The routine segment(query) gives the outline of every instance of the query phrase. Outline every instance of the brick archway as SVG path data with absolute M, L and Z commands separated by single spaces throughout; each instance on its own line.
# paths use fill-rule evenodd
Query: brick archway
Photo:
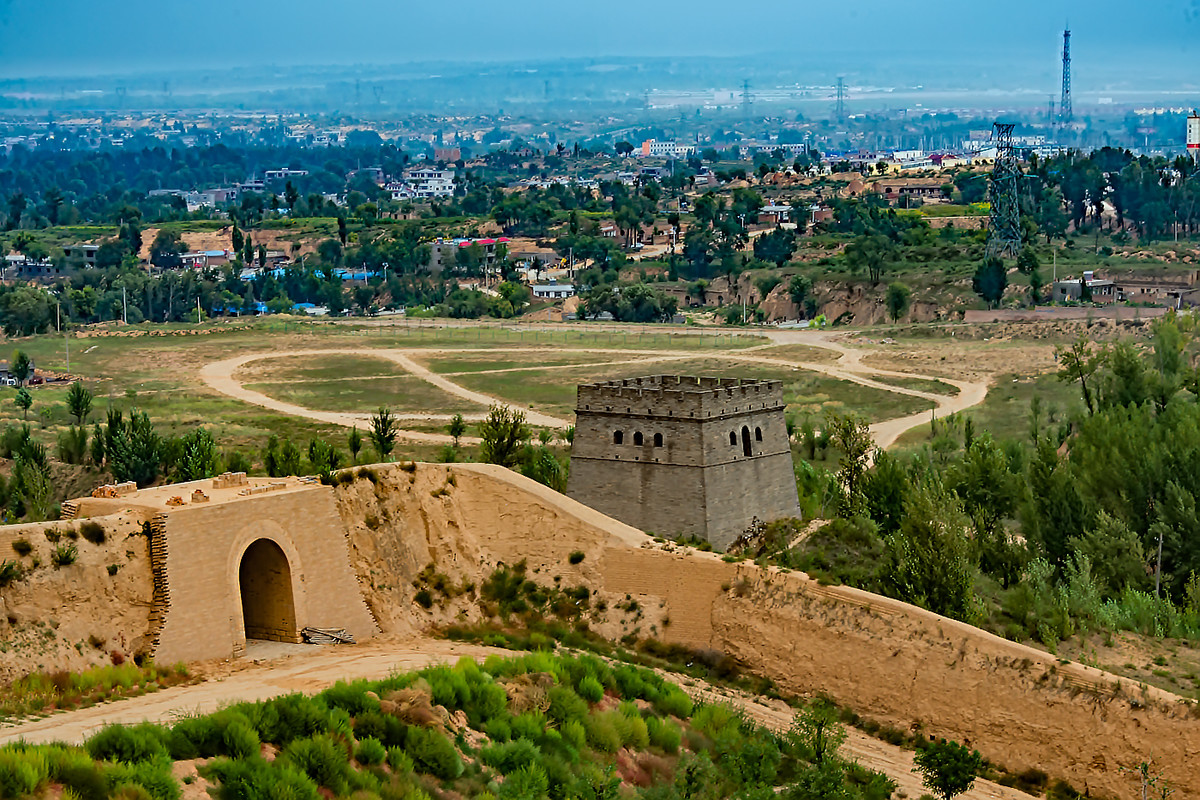
M 292 571 L 286 554 L 276 542 L 268 538 L 259 538 L 250 544 L 241 556 L 238 572 L 239 593 L 245 638 L 292 642 L 299 642 L 299 632 L 296 621 Z

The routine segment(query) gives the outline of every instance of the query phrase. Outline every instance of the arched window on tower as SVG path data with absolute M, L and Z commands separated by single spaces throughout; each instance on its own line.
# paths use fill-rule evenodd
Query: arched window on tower
M 643 446 L 643 434 L 640 432 L 634 432 L 633 443 L 636 446 Z
M 616 445 L 621 445 L 623 442 L 623 432 L 619 430 L 613 433 L 613 443 Z
M 653 447 L 663 447 L 663 437 L 661 433 L 655 433 L 653 439 Z
M 752 455 L 750 433 L 747 426 L 743 426 L 741 430 L 741 435 L 742 447 L 744 456 L 749 457 Z
M 731 431 L 729 436 L 730 440 L 730 446 L 737 446 L 737 435 L 735 431 Z
M 756 426 L 755 431 L 755 440 L 759 442 L 763 440 L 761 428 Z

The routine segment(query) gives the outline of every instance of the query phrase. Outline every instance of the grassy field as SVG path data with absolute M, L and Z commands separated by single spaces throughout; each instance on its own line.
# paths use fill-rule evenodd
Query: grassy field
M 1062 383 L 1053 373 L 1032 377 L 1007 374 L 998 376 L 982 404 L 966 411 L 961 415 L 972 418 L 976 432 L 987 431 L 1002 439 L 1028 439 L 1030 428 L 1030 408 L 1034 397 L 1040 397 L 1043 405 L 1042 427 L 1060 424 L 1071 416 L 1084 410 L 1078 385 Z M 896 449 L 900 450 L 917 448 L 932 441 L 930 426 L 921 426 L 907 432 L 897 440 Z
M 837 362 L 841 357 L 839 353 L 830 349 L 799 344 L 789 344 L 757 349 L 754 354 L 767 357 L 799 362 L 827 364 Z
M 573 413 L 578 383 L 629 378 L 660 372 L 734 378 L 774 379 L 783 381 L 788 412 L 798 416 L 819 415 L 830 409 L 841 413 L 852 411 L 875 421 L 916 413 L 928 407 L 928 402 L 920 399 L 846 382 L 806 370 L 724 360 L 715 357 L 703 360 L 673 360 L 652 365 L 631 364 L 601 365 L 568 369 L 542 370 L 531 369 L 518 372 L 459 376 L 456 381 L 467 388 L 495 395 L 515 405 L 567 418 Z
M 913 377 L 899 377 L 879 375 L 871 375 L 872 379 L 883 384 L 935 394 L 950 396 L 955 396 L 959 394 L 958 388 L 944 381 Z
M 248 388 L 276 399 L 317 410 L 369 414 L 384 406 L 398 413 L 463 413 L 484 410 L 479 405 L 450 394 L 414 376 L 368 377 L 363 376 L 321 380 L 257 383 L 244 384 Z
M 651 327 L 628 333 L 581 327 L 540 331 L 494 325 L 456 328 L 355 323 L 316 323 L 276 318 L 246 322 L 207 322 L 202 325 L 130 326 L 144 335 L 71 337 L 69 373 L 82 379 L 96 397 L 89 423 L 102 421 L 107 408 L 144 410 L 165 435 L 180 435 L 200 424 L 209 427 L 222 450 L 242 450 L 258 464 L 268 436 L 275 435 L 303 443 L 320 436 L 345 449 L 346 429 L 284 415 L 231 399 L 208 388 L 199 378 L 199 370 L 210 362 L 253 353 L 276 352 L 282 357 L 248 364 L 240 377 L 270 396 L 319 409 L 369 413 L 383 403 L 401 412 L 479 412 L 487 410 L 454 397 L 411 377 L 391 361 L 370 357 L 371 348 L 413 347 L 462 351 L 461 357 L 426 356 L 443 360 L 438 369 L 469 371 L 594 360 L 586 355 L 520 357 L 482 352 L 497 347 L 594 347 L 627 351 L 666 349 L 712 353 L 763 343 L 755 336 L 670 334 Z M 71 422 L 65 406 L 65 383 L 31 387 L 35 403 L 28 417 L 35 436 L 53 451 L 59 432 Z M 67 371 L 67 343 L 61 335 L 45 335 L 7 341 L 7 358 L 15 348 L 27 352 L 40 369 Z M 0 390 L 0 425 L 22 422 L 21 413 L 12 402 L 15 389 Z M 400 443 L 395 454 L 400 458 L 434 460 L 441 447 Z M 298 350 L 341 348 L 362 351 L 362 355 L 323 358 L 287 356 Z M 565 409 L 573 407 L 574 383 L 567 383 Z M 443 433 L 441 424 L 408 426 Z

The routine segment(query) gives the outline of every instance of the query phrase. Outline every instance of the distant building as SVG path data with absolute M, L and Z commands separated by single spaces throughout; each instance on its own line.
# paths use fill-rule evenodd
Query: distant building
M 6 255 L 5 260 L 4 278 L 38 281 L 50 281 L 62 275 L 62 269 L 50 260 L 41 260 L 31 259 L 20 253 Z
M 762 207 L 757 214 L 760 223 L 780 224 L 790 222 L 793 209 L 792 205 L 771 203 Z
M 570 284 L 560 284 L 553 282 L 547 284 L 536 284 L 531 287 L 533 295 L 535 299 L 546 299 L 553 300 L 569 298 L 575 296 L 575 287 Z
M 944 200 L 943 186 L 947 183 L 947 179 L 939 178 L 889 178 L 880 180 L 870 184 L 870 188 L 877 192 L 890 202 L 906 198 L 918 198 L 925 202 L 940 202 Z
M 229 263 L 233 260 L 233 254 L 228 250 L 190 251 L 181 255 L 182 267 L 199 270 L 211 267 L 222 266 Z
M 1195 112 L 1188 116 L 1186 132 L 1187 153 L 1200 165 L 1200 116 Z
M 76 261 L 86 267 L 96 267 L 96 256 L 99 249 L 99 245 L 89 244 L 77 244 L 75 245 L 67 245 L 63 248 L 68 264 Z
M 378 185 L 382 186 L 385 182 L 385 174 L 381 166 L 371 166 L 350 171 L 347 175 L 347 180 L 359 177 L 366 177 Z
M 448 270 L 452 272 L 458 263 L 458 250 L 477 244 L 483 249 L 483 267 L 485 271 L 495 264 L 499 251 L 500 246 L 506 246 L 511 240 L 505 237 L 498 238 L 464 239 L 438 239 L 430 244 L 430 260 L 428 264 L 429 271 L 435 275 L 439 275 Z
M 680 144 L 673 141 L 668 142 L 649 139 L 642 142 L 641 153 L 642 158 L 657 158 L 680 159 L 695 154 L 697 148 L 693 145 Z
M 434 157 L 436 161 L 449 162 L 456 162 L 462 159 L 462 153 L 460 148 L 456 147 L 447 147 L 443 148 L 434 148 Z
M 264 172 L 264 181 L 283 180 L 293 177 L 304 177 L 309 174 L 309 170 L 299 169 L 282 168 L 280 169 L 268 170 Z
M 416 198 L 435 198 L 453 196 L 456 187 L 454 170 L 431 167 L 414 167 L 404 172 L 403 182 L 411 187 Z

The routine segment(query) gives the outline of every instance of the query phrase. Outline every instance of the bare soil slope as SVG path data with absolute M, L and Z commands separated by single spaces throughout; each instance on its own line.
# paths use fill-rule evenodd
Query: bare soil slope
M 96 544 L 79 535 L 80 521 L 23 524 L 0 528 L 0 558 L 16 561 L 23 575 L 6 586 L 0 596 L 0 680 L 8 680 L 38 670 L 74 670 L 109 662 L 114 650 L 126 657 L 147 651 L 152 584 L 147 538 L 142 533 L 142 517 L 131 514 L 118 514 L 89 521 L 102 529 L 106 541 Z M 57 566 L 52 562 L 55 549 L 73 547 L 78 555 L 73 563 Z M 25 542 L 32 550 L 23 557 L 13 545 Z

